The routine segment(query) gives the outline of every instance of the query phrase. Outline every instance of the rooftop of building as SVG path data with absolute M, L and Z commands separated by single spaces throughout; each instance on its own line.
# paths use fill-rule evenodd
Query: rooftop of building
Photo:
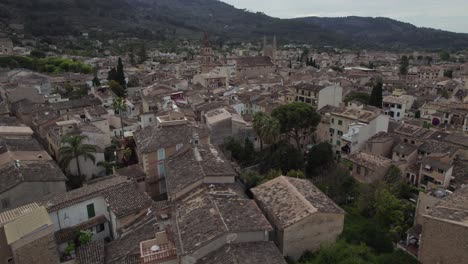
M 443 161 L 439 159 L 431 157 L 425 157 L 424 159 L 423 157 L 422 163 L 423 167 L 430 166 L 431 169 L 439 169 L 445 171 L 446 171 L 453 167 L 453 165 L 449 163 Z
M 418 149 L 421 153 L 422 152 L 430 154 L 447 154 L 451 156 L 456 153 L 459 149 L 459 148 L 442 141 L 437 140 L 428 140 L 419 146 Z
M 307 217 L 316 213 L 329 213 L 342 214 L 345 212 L 323 193 L 309 180 L 281 176 L 269 181 L 252 189 L 255 198 L 268 213 L 277 227 L 283 229 L 298 222 Z
M 0 226 L 2 226 L 9 222 L 14 220 L 39 208 L 41 206 L 37 203 L 32 203 L 24 205 L 23 205 L 0 213 Z
M 307 83 L 301 83 L 294 85 L 292 88 L 294 89 L 305 90 L 313 92 L 318 92 L 324 88 L 326 87 L 324 86 L 315 84 Z
M 356 164 L 358 164 L 367 168 L 373 170 L 384 167 L 390 165 L 392 161 L 390 159 L 380 156 L 373 155 L 369 153 L 363 152 L 359 152 L 352 154 L 347 157 L 349 160 Z
M 232 118 L 232 114 L 224 108 L 218 108 L 220 109 L 216 109 L 208 111 L 205 115 L 206 122 L 208 125 L 213 124 Z
M 0 166 L 0 175 L 3 175 L 0 178 L 0 192 L 4 192 L 24 182 L 39 182 L 60 181 L 65 182 L 67 179 L 55 162 L 50 160 L 40 160 L 36 161 L 11 161 L 7 163 Z
M 331 114 L 334 115 L 351 119 L 361 121 L 359 122 L 369 123 L 380 115 L 381 115 L 381 109 L 375 107 L 369 106 L 364 106 L 361 108 L 357 108 L 351 107 L 343 108 L 339 109 L 341 110 L 335 111 Z
M 400 104 L 406 104 L 407 98 L 406 98 L 402 96 L 396 96 L 391 95 L 383 97 L 383 103 Z
M 41 206 L 9 222 L 4 226 L 5 236 L 8 244 L 10 245 L 15 242 L 38 230 L 45 228 L 49 226 L 53 225 L 49 216 L 45 208 Z
M 400 134 L 409 136 L 417 138 L 424 138 L 432 133 L 432 131 L 428 129 L 408 124 L 396 124 L 394 129 L 393 132 Z
M 154 152 L 161 148 L 165 148 L 182 144 L 186 145 L 189 144 L 195 134 L 197 134 L 199 139 L 209 136 L 209 131 L 206 127 L 202 125 L 189 123 L 190 124 L 186 124 L 174 126 L 168 126 L 162 127 L 152 126 L 145 128 L 140 131 L 134 133 L 134 136 L 138 151 L 142 153 L 149 153 Z
M 249 67 L 268 66 L 274 66 L 273 62 L 272 62 L 270 57 L 266 56 L 256 56 L 254 57 L 240 57 L 234 58 L 234 59 L 239 66 L 245 67 Z
M 121 168 L 115 171 L 116 176 L 121 176 L 126 177 L 129 179 L 134 179 L 138 180 L 140 179 L 144 179 L 146 175 L 143 170 L 143 169 L 140 164 L 135 164 L 130 166 L 122 168 Z
M 452 194 L 447 196 L 441 200 L 438 204 L 433 207 L 427 212 L 427 216 L 446 221 L 459 224 L 468 227 L 468 187 L 458 189 Z
M 102 240 L 97 240 L 99 241 L 94 241 L 84 245 L 82 245 L 77 249 L 76 254 L 76 264 L 105 264 L 105 248 L 104 241 Z
M 17 151 L 41 151 L 45 150 L 43 148 L 36 139 L 30 136 L 0 136 L 0 153 L 4 152 L 3 151 L 3 150 L 16 152 Z
M 216 185 L 212 190 L 207 186 L 202 186 L 189 194 L 183 199 L 178 202 L 175 209 L 176 210 L 175 227 L 177 227 L 176 233 L 178 234 L 177 245 L 178 250 L 181 255 L 189 254 L 199 248 L 225 235 L 241 232 L 268 231 L 273 229 L 254 201 L 240 197 L 235 190 L 228 190 L 218 191 Z
M 452 133 L 450 134 L 444 138 L 444 141 L 448 142 L 452 144 L 464 147 L 464 148 L 468 148 L 468 135 L 460 133 Z
M 173 193 L 174 194 L 182 190 L 207 177 L 235 177 L 236 173 L 231 164 L 224 156 L 220 150 L 213 145 L 200 146 L 192 147 L 187 146 L 182 149 L 167 161 L 166 166 L 167 175 L 166 177 L 167 189 L 169 194 Z
M 196 264 L 258 264 L 262 263 L 275 264 L 286 264 L 284 258 L 278 249 L 272 241 L 266 241 L 264 242 L 242 243 L 225 245 L 208 256 L 199 260 Z
M 414 145 L 406 143 L 400 143 L 393 148 L 393 152 L 394 152 L 405 155 L 409 155 L 414 152 L 417 151 L 417 147 Z
M 53 212 L 87 200 L 96 197 L 101 196 L 105 197 L 111 208 L 116 211 L 115 214 L 124 214 L 133 210 L 132 206 L 140 207 L 141 205 L 136 203 L 146 202 L 148 197 L 139 195 L 135 198 L 131 197 L 137 192 L 135 183 L 125 177 L 109 176 L 80 188 L 65 193 L 59 194 L 51 198 L 41 202 L 46 207 L 49 212 Z

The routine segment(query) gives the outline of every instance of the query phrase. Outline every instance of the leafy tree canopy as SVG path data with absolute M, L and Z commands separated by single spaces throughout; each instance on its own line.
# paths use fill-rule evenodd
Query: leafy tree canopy
M 298 102 L 295 102 L 290 104 L 279 107 L 273 110 L 272 115 L 275 118 L 279 121 L 281 133 L 286 135 L 292 139 L 296 140 L 297 148 L 300 149 L 300 138 L 303 134 L 307 134 L 313 132 L 320 121 L 321 117 L 315 110 L 313 107 L 307 104 Z

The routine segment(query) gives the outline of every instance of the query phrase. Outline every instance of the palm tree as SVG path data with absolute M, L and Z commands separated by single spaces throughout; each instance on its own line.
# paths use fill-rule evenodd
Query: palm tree
M 122 159 L 128 166 L 128 163 L 133 153 L 131 148 L 127 147 L 122 149 L 121 150 Z
M 125 98 L 121 97 L 120 97 L 113 99 L 113 104 L 112 104 L 114 111 L 119 113 L 121 125 L 121 129 L 122 137 L 124 137 L 124 132 L 123 117 L 123 113 L 127 111 L 126 101 Z
M 110 175 L 113 171 L 114 167 L 116 167 L 116 166 L 115 162 L 113 162 L 101 161 L 97 163 L 97 165 L 104 168 L 106 172 L 106 175 Z
M 267 117 L 264 121 L 264 127 L 263 127 L 261 136 L 263 141 L 267 144 L 270 145 L 274 144 L 279 141 L 280 135 L 280 125 L 279 121 L 275 118 L 268 116 Z
M 85 159 L 89 159 L 95 162 L 95 157 L 92 153 L 96 153 L 96 147 L 92 145 L 84 144 L 83 145 L 83 141 L 89 137 L 82 135 L 76 135 L 72 136 L 65 136 L 62 140 L 62 146 L 60 149 L 60 164 L 63 168 L 67 168 L 71 161 L 75 158 L 78 174 L 78 176 L 81 177 L 81 169 L 79 161 L 79 157 L 83 156 Z
M 270 145 L 275 143 L 279 140 L 280 136 L 280 124 L 278 120 L 262 112 L 259 112 L 254 115 L 253 123 L 253 127 L 256 133 L 260 140 L 261 148 L 263 150 L 263 142 Z
M 264 128 L 266 122 L 267 116 L 265 113 L 261 112 L 258 112 L 254 114 L 253 121 L 253 128 L 257 135 L 260 141 L 260 146 L 262 150 L 263 148 L 263 141 L 262 136 Z

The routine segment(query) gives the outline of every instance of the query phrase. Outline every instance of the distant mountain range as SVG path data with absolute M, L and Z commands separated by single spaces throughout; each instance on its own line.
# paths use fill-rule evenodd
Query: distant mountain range
M 95 28 L 100 28 L 99 35 L 114 38 L 121 36 L 131 36 L 150 39 L 162 39 L 180 36 L 191 38 L 200 38 L 202 32 L 206 31 L 215 38 L 230 40 L 260 40 L 265 35 L 269 36 L 277 35 L 278 40 L 284 43 L 289 42 L 307 43 L 323 46 L 327 45 L 343 47 L 392 48 L 402 49 L 407 48 L 436 49 L 460 49 L 468 47 L 468 34 L 464 34 L 426 28 L 420 28 L 413 25 L 386 18 L 355 17 L 329 18 L 311 17 L 291 19 L 281 19 L 268 16 L 262 13 L 254 13 L 239 9 L 218 0 L 20 0 L 1 0 L 0 5 L 0 21 L 4 26 L 13 23 L 24 23 L 27 32 L 37 36 L 57 36 L 75 34 Z

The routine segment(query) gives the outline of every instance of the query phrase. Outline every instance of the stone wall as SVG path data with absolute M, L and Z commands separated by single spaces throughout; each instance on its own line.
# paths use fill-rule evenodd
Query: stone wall
M 458 223 L 452 223 L 433 218 L 426 216 L 424 216 L 422 220 L 422 233 L 419 251 L 419 261 L 423 264 L 455 264 L 468 263 L 468 226 L 463 226 Z

